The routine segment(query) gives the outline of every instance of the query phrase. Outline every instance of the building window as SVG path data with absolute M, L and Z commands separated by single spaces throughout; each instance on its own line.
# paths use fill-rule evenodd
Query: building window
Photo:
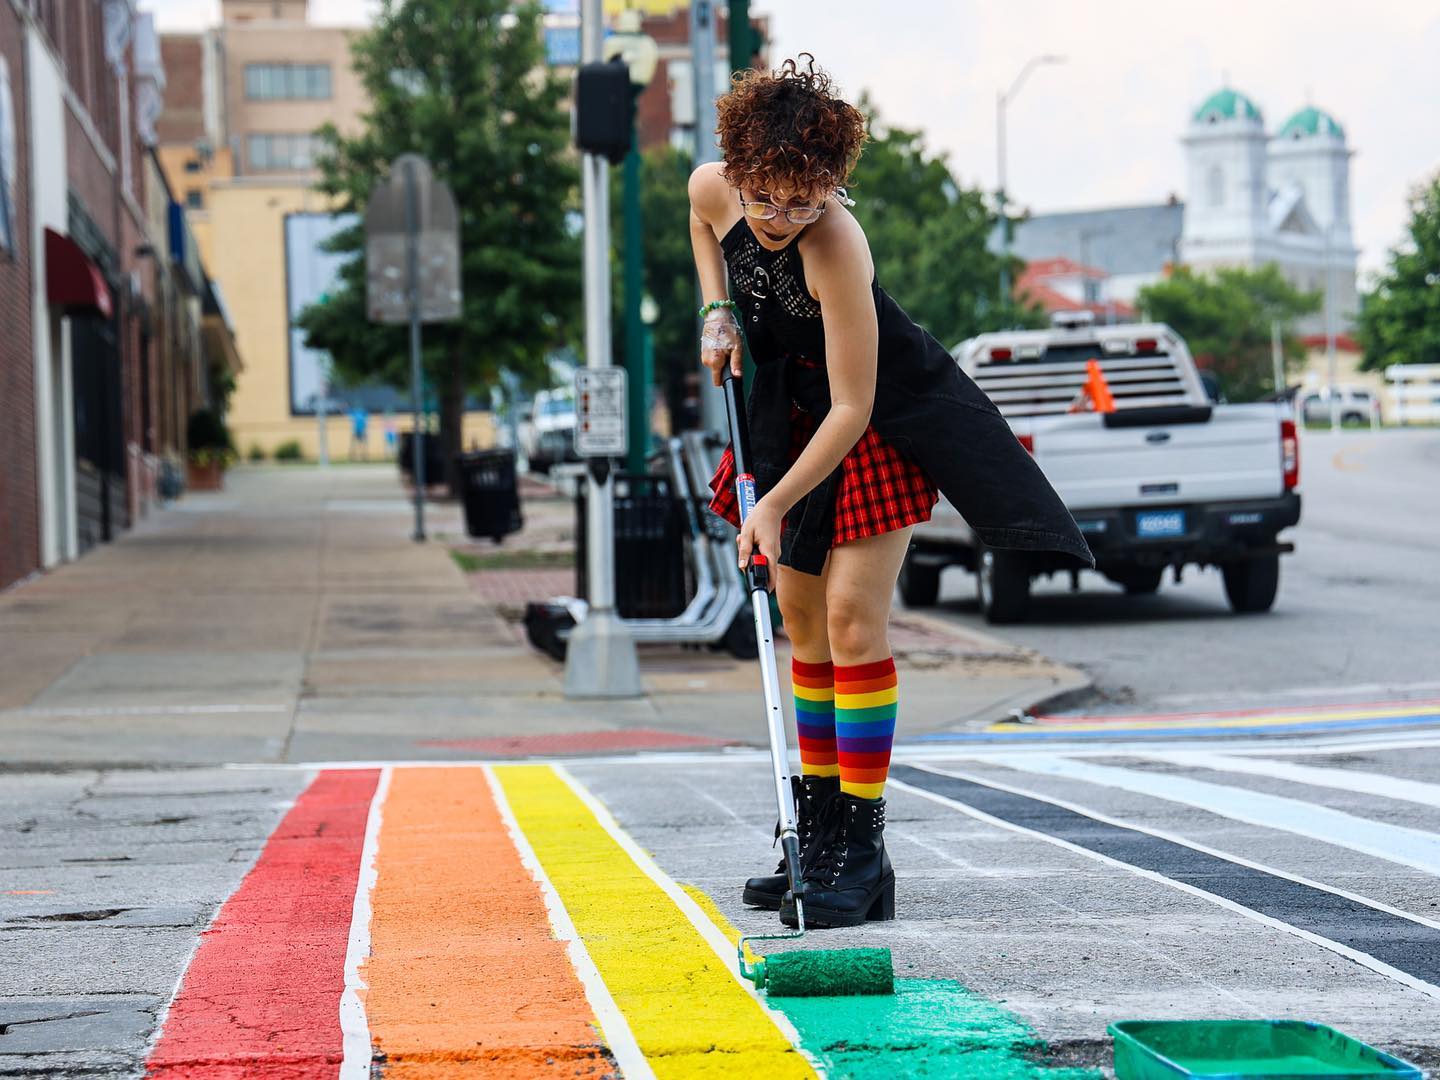
M 248 100 L 325 100 L 331 98 L 331 71 L 329 65 L 319 64 L 247 64 L 245 68 L 245 93 Z
M 1223 170 L 1218 166 L 1214 166 L 1208 171 L 1206 184 L 1208 204 L 1212 207 L 1219 207 L 1225 204 L 1224 177 Z
M 249 166 L 252 171 L 304 171 L 312 168 L 318 141 L 313 135 L 304 133 L 288 134 L 253 134 L 248 137 Z
M 198 173 L 202 171 L 202 164 L 198 158 L 187 159 L 184 165 L 184 171 L 188 173 Z
M 186 192 L 186 206 L 191 209 L 204 209 L 204 198 L 203 191 L 199 189 L 188 189 Z

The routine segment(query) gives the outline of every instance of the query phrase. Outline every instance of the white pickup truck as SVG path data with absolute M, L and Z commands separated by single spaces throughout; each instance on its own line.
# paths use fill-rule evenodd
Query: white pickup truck
M 958 362 L 995 403 L 1066 503 L 1096 556 L 1097 570 L 1132 594 L 1154 593 L 1168 567 L 1178 576 L 1187 564 L 1219 566 L 1231 609 L 1237 613 L 1269 611 L 1277 592 L 1280 554 L 1294 550 L 1276 536 L 1299 520 L 1298 440 L 1287 404 L 1215 404 L 1209 398 L 1184 341 L 1167 325 L 1151 323 L 1096 326 L 1087 315 L 1058 315 L 1051 329 L 984 334 L 961 343 L 953 352 Z M 943 497 L 930 522 L 917 526 L 900 578 L 901 596 L 909 606 L 931 606 L 938 598 L 940 572 L 948 565 L 963 565 L 975 573 L 980 609 L 992 624 L 1024 620 L 1033 577 L 1072 569 L 1060 556 L 985 548 Z M 1072 412 L 1092 359 L 1097 360 L 1116 403 L 1113 413 Z

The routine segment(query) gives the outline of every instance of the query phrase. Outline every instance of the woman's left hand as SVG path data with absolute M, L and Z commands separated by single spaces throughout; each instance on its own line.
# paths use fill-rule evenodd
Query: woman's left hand
M 742 571 L 748 567 L 753 554 L 757 551 L 764 556 L 769 564 L 767 578 L 769 590 L 774 590 L 780 547 L 780 536 L 783 515 L 762 497 L 743 522 L 737 539 L 739 567 Z

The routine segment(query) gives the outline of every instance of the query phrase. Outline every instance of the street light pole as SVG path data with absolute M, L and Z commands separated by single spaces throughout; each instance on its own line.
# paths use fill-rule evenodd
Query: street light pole
M 997 92 L 996 109 L 997 168 L 997 190 L 996 194 L 997 212 L 1000 218 L 1002 238 L 1002 258 L 1000 270 L 1000 293 L 999 300 L 1002 305 L 1008 304 L 1010 293 L 1010 265 L 1012 237 L 1012 224 L 1008 211 L 1006 121 L 1006 111 L 1009 103 L 1013 101 L 1034 68 L 1043 64 L 1057 64 L 1065 62 L 1065 57 L 1052 54 L 1034 56 L 1025 64 L 1007 92 Z
M 593 458 L 588 461 L 586 510 L 588 611 L 568 640 L 565 674 L 565 693 L 568 698 L 638 697 L 643 693 L 634 639 L 615 610 L 613 480 L 607 459 Z M 586 366 L 590 369 L 611 367 L 608 164 L 603 156 L 589 152 L 582 154 L 583 250 Z M 582 60 L 591 64 L 602 60 L 602 0 L 582 0 Z

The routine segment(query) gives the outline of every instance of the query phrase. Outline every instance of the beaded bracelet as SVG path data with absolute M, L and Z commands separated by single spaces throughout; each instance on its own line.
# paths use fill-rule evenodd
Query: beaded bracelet
M 733 309 L 737 306 L 733 300 L 725 299 L 709 302 L 699 309 L 699 317 L 704 318 L 713 311 L 721 309 Z

